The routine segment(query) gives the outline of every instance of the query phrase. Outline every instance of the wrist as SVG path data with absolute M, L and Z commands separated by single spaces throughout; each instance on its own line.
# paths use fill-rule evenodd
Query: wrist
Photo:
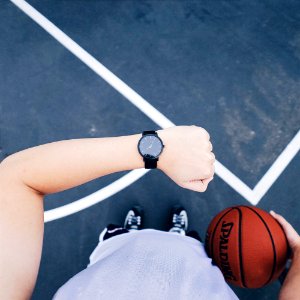
M 164 145 L 164 148 L 162 152 L 159 157 L 159 159 L 157 163 L 157 168 L 161 170 L 164 170 L 165 166 L 170 163 L 171 156 L 170 153 L 171 149 L 170 144 L 170 137 L 167 131 L 163 129 L 159 130 L 156 131 L 158 135 L 161 139 Z
M 294 246 L 292 250 L 293 254 L 293 258 L 296 259 L 294 258 L 300 259 L 300 243 L 298 243 L 298 244 Z
M 118 152 L 118 159 L 122 162 L 121 171 L 132 170 L 142 168 L 144 167 L 143 157 L 139 154 L 137 147 L 139 140 L 142 136 L 142 134 L 135 134 L 133 135 L 132 135 L 116 137 L 118 139 L 118 143 L 116 146 L 119 151 Z

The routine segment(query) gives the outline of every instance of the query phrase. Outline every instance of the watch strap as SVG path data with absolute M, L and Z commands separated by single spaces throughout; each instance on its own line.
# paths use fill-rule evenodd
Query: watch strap
M 153 169 L 157 168 L 157 164 L 158 158 L 151 158 L 153 159 L 145 157 L 143 159 L 145 163 L 145 169 Z
M 152 134 L 157 135 L 156 131 L 143 131 L 142 136 L 149 134 Z

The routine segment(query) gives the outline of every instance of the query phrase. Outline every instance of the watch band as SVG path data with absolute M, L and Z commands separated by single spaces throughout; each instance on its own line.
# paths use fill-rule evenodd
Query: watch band
M 145 169 L 153 169 L 157 168 L 157 164 L 158 158 L 153 159 L 144 157 L 143 159 L 145 163 Z
M 149 134 L 153 134 L 157 136 L 157 132 L 155 131 L 143 131 L 142 136 Z
M 145 164 L 145 169 L 153 169 L 157 168 L 157 164 L 158 158 L 153 158 L 143 157 L 143 160 Z M 152 131 L 154 130 L 150 131 L 143 131 L 142 136 L 146 135 L 151 134 L 158 136 L 156 131 Z

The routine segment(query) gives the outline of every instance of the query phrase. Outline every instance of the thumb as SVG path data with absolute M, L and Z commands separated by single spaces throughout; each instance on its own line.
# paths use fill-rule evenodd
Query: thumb
M 208 183 L 212 181 L 214 177 L 215 176 L 212 176 L 206 179 L 203 179 L 202 182 L 207 185 L 208 185 Z
M 183 184 L 182 187 L 198 192 L 205 192 L 210 181 L 213 180 L 213 175 L 212 177 L 205 179 L 197 179 L 188 181 Z

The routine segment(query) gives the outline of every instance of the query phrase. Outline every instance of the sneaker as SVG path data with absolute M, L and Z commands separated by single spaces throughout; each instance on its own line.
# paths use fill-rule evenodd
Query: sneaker
M 168 231 L 178 233 L 182 235 L 185 235 L 185 233 L 188 227 L 188 218 L 186 210 L 181 206 L 177 205 L 172 208 L 172 216 L 171 229 Z
M 135 206 L 131 208 L 127 214 L 124 224 L 124 228 L 130 230 L 140 230 L 142 226 L 142 218 L 143 212 L 140 206 Z
M 119 225 L 111 224 L 109 224 L 100 234 L 99 238 L 99 242 L 103 242 L 105 240 L 120 234 L 127 233 L 128 231 L 128 230 L 124 228 Z

